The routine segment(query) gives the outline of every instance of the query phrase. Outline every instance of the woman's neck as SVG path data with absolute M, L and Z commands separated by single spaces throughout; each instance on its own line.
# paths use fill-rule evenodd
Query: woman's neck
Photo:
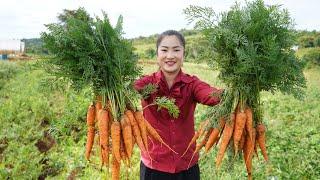
M 175 79 L 179 73 L 181 71 L 176 71 L 178 72 L 170 73 L 163 72 L 165 79 L 168 85 L 168 87 L 170 90 L 172 86 L 175 80 Z

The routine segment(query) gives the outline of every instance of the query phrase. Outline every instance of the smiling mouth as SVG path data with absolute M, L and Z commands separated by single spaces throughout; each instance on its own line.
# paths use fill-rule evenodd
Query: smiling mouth
M 167 65 L 171 66 L 175 64 L 177 62 L 172 61 L 168 61 L 164 63 L 168 64 Z

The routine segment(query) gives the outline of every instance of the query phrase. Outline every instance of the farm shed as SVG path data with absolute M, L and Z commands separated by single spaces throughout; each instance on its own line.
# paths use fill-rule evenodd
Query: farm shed
M 4 40 L 0 39 L 0 59 L 7 59 L 9 54 L 23 54 L 25 51 L 25 43 L 20 40 Z

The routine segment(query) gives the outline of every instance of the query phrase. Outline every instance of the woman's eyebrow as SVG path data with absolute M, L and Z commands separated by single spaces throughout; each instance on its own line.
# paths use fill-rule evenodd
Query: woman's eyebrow
M 181 48 L 183 46 L 173 46 L 175 47 L 171 47 L 174 48 Z M 161 46 L 161 48 L 170 48 L 167 46 Z

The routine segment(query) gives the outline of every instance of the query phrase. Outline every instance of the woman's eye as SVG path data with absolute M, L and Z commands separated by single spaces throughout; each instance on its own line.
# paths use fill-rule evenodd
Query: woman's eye
M 167 52 L 167 50 L 165 49 L 160 50 L 163 52 Z
M 181 49 L 176 49 L 175 52 L 179 52 L 180 50 Z

